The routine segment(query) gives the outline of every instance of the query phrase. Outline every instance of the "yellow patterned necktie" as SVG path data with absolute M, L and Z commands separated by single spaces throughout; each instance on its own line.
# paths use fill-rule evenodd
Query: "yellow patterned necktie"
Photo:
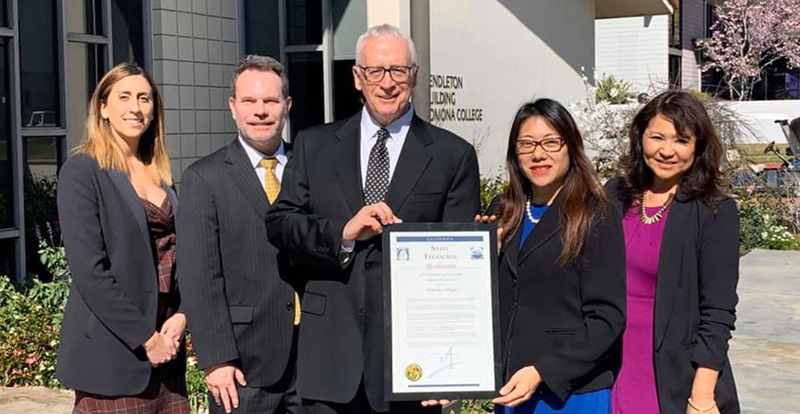
M 273 204 L 279 193 L 281 184 L 277 176 L 275 171 L 278 161 L 275 157 L 262 159 L 259 164 L 265 171 L 264 179 L 266 196 L 270 203 Z M 299 325 L 300 321 L 301 312 L 299 296 L 295 292 L 294 299 L 294 325 Z

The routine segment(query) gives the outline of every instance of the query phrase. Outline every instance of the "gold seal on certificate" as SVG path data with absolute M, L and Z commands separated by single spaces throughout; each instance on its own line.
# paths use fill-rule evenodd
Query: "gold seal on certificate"
M 483 223 L 404 223 L 387 227 L 383 232 L 384 314 L 385 337 L 386 399 L 391 400 L 408 400 L 474 398 L 495 397 L 501 384 L 501 371 L 497 276 L 496 225 Z
M 422 376 L 422 368 L 417 364 L 412 363 L 405 368 L 405 375 L 408 380 L 414 382 L 418 381 Z

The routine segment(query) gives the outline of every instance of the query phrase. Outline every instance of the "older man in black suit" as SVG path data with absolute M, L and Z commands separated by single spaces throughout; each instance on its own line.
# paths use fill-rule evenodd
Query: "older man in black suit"
M 220 412 L 255 413 L 298 412 L 301 401 L 294 390 L 296 326 L 299 322 L 296 289 L 284 279 L 276 248 L 268 242 L 264 219 L 280 188 L 280 179 L 292 148 L 280 138 L 291 104 L 286 76 L 280 63 L 268 57 L 247 56 L 234 72 L 229 105 L 240 135 L 227 146 L 191 165 L 182 175 L 180 194 L 184 201 L 177 215 L 178 246 L 177 251 L 178 273 L 184 305 L 200 368 L 204 369 L 212 400 L 211 413 Z
M 416 412 L 435 409 L 424 408 L 418 403 L 388 403 L 384 396 L 383 289 L 380 234 L 384 225 L 401 222 L 471 222 L 479 209 L 479 178 L 477 158 L 473 147 L 464 140 L 417 117 L 409 101 L 416 79 L 416 60 L 413 41 L 393 26 L 383 25 L 369 29 L 358 41 L 353 74 L 356 88 L 362 92 L 365 104 L 360 113 L 346 120 L 301 131 L 296 138 L 294 156 L 287 169 L 283 192 L 266 218 L 270 241 L 289 256 L 298 268 L 292 270 L 307 281 L 303 303 L 303 320 L 298 348 L 298 390 L 308 413 Z

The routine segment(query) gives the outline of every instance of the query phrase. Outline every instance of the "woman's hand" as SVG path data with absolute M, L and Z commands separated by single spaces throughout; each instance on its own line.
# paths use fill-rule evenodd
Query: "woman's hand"
M 720 412 L 715 402 L 714 396 L 716 383 L 718 378 L 719 372 L 710 368 L 703 366 L 699 366 L 696 370 L 694 380 L 692 386 L 691 397 L 687 403 L 687 414 L 719 414 Z
M 717 407 L 715 402 L 713 398 L 709 399 L 699 399 L 691 398 L 691 403 L 688 403 L 686 413 L 689 414 L 720 414 L 719 408 Z
M 186 325 L 186 319 L 184 313 L 176 313 L 166 320 L 162 326 L 160 333 L 167 336 L 180 343 L 185 333 Z
M 506 385 L 499 390 L 501 396 L 493 399 L 492 403 L 511 407 L 515 407 L 529 400 L 533 393 L 542 382 L 540 375 L 534 366 L 528 366 L 520 369 L 513 375 Z
M 480 214 L 475 216 L 474 221 L 477 223 L 494 223 L 497 219 L 497 215 L 493 215 L 489 216 Z M 502 237 L 505 230 L 501 227 L 497 227 L 497 245 L 498 253 L 502 248 Z
M 170 337 L 158 332 L 155 332 L 143 345 L 147 356 L 151 366 L 156 367 L 170 361 L 176 357 L 179 344 L 179 341 L 175 340 Z

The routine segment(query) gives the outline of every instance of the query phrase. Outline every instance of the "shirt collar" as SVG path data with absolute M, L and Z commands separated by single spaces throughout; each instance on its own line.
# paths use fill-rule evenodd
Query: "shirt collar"
M 387 130 L 393 138 L 405 127 L 409 127 L 414 115 L 414 108 L 412 104 L 409 104 L 409 108 L 405 114 L 387 126 L 383 127 L 370 115 L 365 106 L 362 108 L 361 125 L 362 132 L 364 132 L 364 138 L 369 139 L 374 138 L 380 128 L 387 128 Z
M 259 167 L 260 161 L 264 158 L 275 157 L 280 165 L 285 166 L 288 160 L 288 159 L 285 153 L 284 143 L 282 139 L 280 145 L 275 153 L 269 156 L 263 154 L 254 148 L 249 144 L 240 136 L 237 138 L 245 151 L 252 166 L 255 168 Z

